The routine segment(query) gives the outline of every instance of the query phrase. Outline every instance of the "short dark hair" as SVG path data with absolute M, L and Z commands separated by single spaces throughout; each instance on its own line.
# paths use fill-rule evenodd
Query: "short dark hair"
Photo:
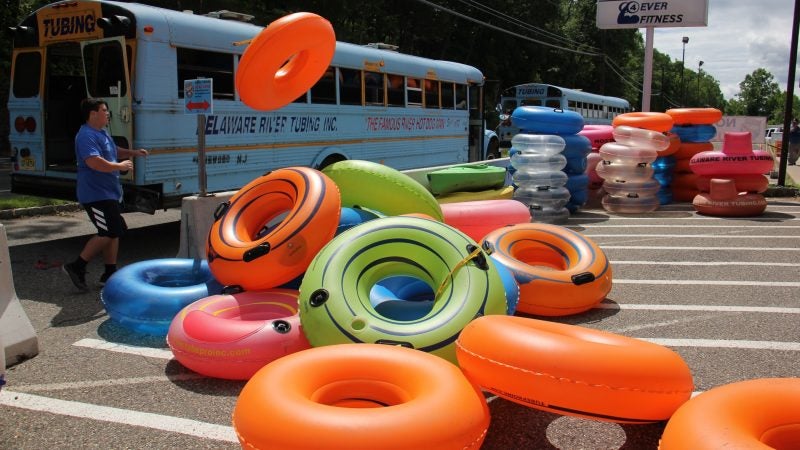
M 108 104 L 105 100 L 93 98 L 87 98 L 81 101 L 81 112 L 84 122 L 88 120 L 90 115 L 90 112 L 99 110 L 101 105 L 105 105 L 108 109 Z

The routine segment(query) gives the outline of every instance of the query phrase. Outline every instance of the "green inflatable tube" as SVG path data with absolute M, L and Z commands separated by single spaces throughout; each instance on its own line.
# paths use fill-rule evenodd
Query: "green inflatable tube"
M 349 343 L 381 343 L 409 347 L 429 352 L 457 364 L 454 343 L 462 329 L 478 316 L 507 313 L 503 282 L 494 262 L 471 238 L 443 223 L 416 217 L 387 217 L 373 220 L 352 228 L 337 236 L 320 251 L 309 266 L 301 284 L 299 300 L 301 325 L 310 343 L 315 346 Z M 410 276 L 426 282 L 436 294 L 431 311 L 420 319 L 404 321 L 391 319 L 378 314 L 370 301 L 370 290 L 378 281 L 395 276 Z
M 381 164 L 362 160 L 347 160 L 334 163 L 321 170 L 336 183 L 340 190 L 342 206 L 347 207 L 358 206 L 378 211 L 391 216 L 413 213 L 422 213 L 443 222 L 442 211 L 434 196 L 423 186 L 407 175 L 397 170 Z

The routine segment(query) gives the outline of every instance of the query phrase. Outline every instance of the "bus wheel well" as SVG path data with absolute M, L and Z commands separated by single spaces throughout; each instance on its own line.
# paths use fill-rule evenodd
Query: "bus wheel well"
M 498 159 L 501 157 L 500 144 L 499 139 L 492 137 L 488 143 L 487 150 L 486 159 Z
M 331 154 L 324 158 L 322 162 L 315 168 L 318 170 L 322 170 L 326 167 L 332 164 L 337 162 L 346 160 L 347 158 L 340 154 Z

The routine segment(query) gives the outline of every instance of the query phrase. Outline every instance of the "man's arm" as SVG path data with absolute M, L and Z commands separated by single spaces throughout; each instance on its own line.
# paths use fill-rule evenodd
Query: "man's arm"
M 138 149 L 133 149 L 133 150 L 117 146 L 117 151 L 118 157 L 122 159 L 125 158 L 131 158 L 137 156 L 146 156 L 150 153 L 148 151 L 142 148 Z
M 114 162 L 108 161 L 99 156 L 92 156 L 84 160 L 87 166 L 96 171 L 108 173 L 115 171 L 125 171 L 133 169 L 133 161 L 127 160 L 120 162 Z

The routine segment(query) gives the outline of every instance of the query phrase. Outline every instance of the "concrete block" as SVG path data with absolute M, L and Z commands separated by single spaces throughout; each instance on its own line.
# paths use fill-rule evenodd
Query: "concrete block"
M 13 279 L 7 237 L 4 225 L 0 223 L 0 346 L 4 354 L 3 360 L 6 367 L 37 355 L 39 351 L 37 335 L 16 294 Z
M 182 199 L 181 212 L 181 226 L 179 248 L 177 258 L 193 258 L 206 259 L 205 247 L 210 229 L 214 222 L 214 213 L 220 203 L 228 201 L 237 191 L 229 191 L 202 197 L 196 196 L 190 196 Z

